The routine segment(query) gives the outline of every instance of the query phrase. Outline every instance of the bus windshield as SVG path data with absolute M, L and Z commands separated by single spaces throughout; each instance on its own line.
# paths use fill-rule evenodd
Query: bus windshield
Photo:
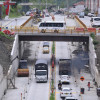
M 44 22 L 46 23 L 41 23 L 39 27 L 63 27 L 64 25 L 64 23 L 48 23 Z

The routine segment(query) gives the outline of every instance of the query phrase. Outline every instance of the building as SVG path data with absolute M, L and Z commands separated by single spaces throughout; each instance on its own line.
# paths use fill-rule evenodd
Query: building
M 77 13 L 81 12 L 85 10 L 85 3 L 83 1 L 79 1 L 81 2 L 78 2 L 74 4 L 73 3 L 73 7 L 71 7 L 69 11 L 72 12 Z
M 86 0 L 85 7 L 89 9 L 91 13 L 95 13 L 98 12 L 98 8 L 100 8 L 100 0 Z

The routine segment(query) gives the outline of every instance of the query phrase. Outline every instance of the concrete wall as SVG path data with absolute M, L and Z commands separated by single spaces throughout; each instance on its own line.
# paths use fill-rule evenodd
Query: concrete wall
M 100 74 L 99 74 L 96 64 L 97 66 L 97 58 L 94 47 L 92 38 L 90 36 L 89 41 L 89 62 L 92 78 L 93 76 L 93 80 L 94 78 L 97 83 L 99 87 L 100 85 Z
M 3 76 L 3 69 L 1 65 L 0 66 L 0 100 L 2 99 L 2 95 L 3 97 L 5 90 L 6 92 L 7 86 L 7 78 Z
M 12 50 L 11 55 L 12 66 L 13 72 L 12 70 L 13 76 L 15 74 L 18 67 L 19 61 L 19 44 L 18 35 L 15 36 L 15 41 L 14 41 Z
M 24 42 L 20 42 L 19 42 L 18 35 L 15 36 L 15 41 L 14 41 L 11 53 L 11 57 L 12 65 L 10 65 L 10 68 L 9 68 L 7 76 L 3 76 L 3 70 L 1 66 L 0 67 L 0 100 L 2 100 L 2 98 L 8 87 L 10 82 L 10 79 L 12 79 L 13 84 L 14 82 L 14 78 L 16 74 L 19 64 L 19 61 L 20 53 L 22 57 L 24 50 Z M 20 45 L 21 45 L 20 49 L 19 47 Z M 19 43 L 22 43 L 20 44 L 19 46 Z M 21 50 L 20 52 L 18 51 Z

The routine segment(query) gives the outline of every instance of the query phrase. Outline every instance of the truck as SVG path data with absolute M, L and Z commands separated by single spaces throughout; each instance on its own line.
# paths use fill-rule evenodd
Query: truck
M 97 96 L 100 97 L 100 88 L 99 86 L 96 90 L 97 92 Z
M 70 75 L 71 73 L 71 59 L 59 59 L 59 75 Z
M 29 75 L 29 70 L 27 66 L 27 60 L 20 60 L 19 62 L 19 66 L 17 72 L 17 76 L 20 77 L 28 77 Z
M 38 59 L 35 64 L 35 76 L 36 82 L 47 82 L 48 80 L 48 65 L 47 60 L 42 59 Z

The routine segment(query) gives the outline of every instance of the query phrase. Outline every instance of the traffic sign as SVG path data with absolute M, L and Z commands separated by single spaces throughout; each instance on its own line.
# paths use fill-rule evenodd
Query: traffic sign
M 83 75 L 80 79 L 82 82 L 84 79 Z

